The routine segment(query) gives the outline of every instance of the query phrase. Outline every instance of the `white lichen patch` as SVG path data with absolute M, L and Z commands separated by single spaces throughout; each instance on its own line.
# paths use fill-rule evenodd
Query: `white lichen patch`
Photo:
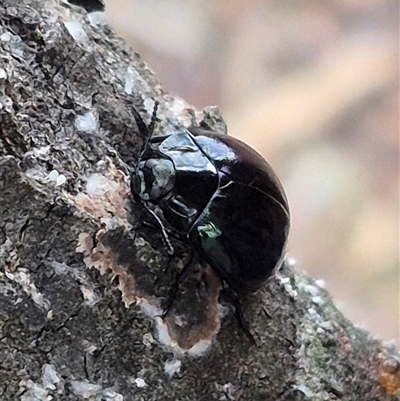
M 99 401 L 123 401 L 124 397 L 120 394 L 116 392 L 111 388 L 103 389 L 101 385 L 90 383 L 87 379 L 82 381 L 71 381 L 71 385 L 72 391 L 75 395 L 84 399 Z
M 35 156 L 41 157 L 42 156 L 46 156 L 50 154 L 51 146 L 49 145 L 46 146 L 38 147 L 33 148 L 27 152 L 25 153 L 25 157 L 29 155 L 31 153 Z
M 97 12 L 92 12 L 87 15 L 87 18 L 90 24 L 91 25 L 95 27 L 101 27 L 107 25 L 107 19 L 105 15 L 102 11 L 95 11 Z
M 143 79 L 137 71 L 137 70 L 132 67 L 133 66 L 128 66 L 125 77 L 125 84 L 124 89 L 127 94 L 132 94 L 133 92 L 138 93 L 147 93 L 151 90 L 150 89 L 146 80 Z
M 53 268 L 55 273 L 58 275 L 69 275 L 81 284 L 79 287 L 83 296 L 84 300 L 84 305 L 92 307 L 99 302 L 101 298 L 94 288 L 91 280 L 89 276 L 85 272 L 75 268 L 73 268 L 62 262 L 52 261 L 49 265 Z
M 143 388 L 147 386 L 147 383 L 141 378 L 135 378 L 133 381 L 135 385 L 139 388 Z
M 304 281 L 298 280 L 297 285 L 298 289 L 307 293 L 311 296 L 311 299 L 314 304 L 320 306 L 324 304 L 325 302 L 320 286 L 315 285 L 315 283 L 308 283 Z
M 80 115 L 77 115 L 75 121 L 75 126 L 78 131 L 87 133 L 96 132 L 98 127 L 98 120 L 97 113 L 94 111 L 89 111 L 84 114 Z
M 150 333 L 145 333 L 142 338 L 142 342 L 146 347 L 146 348 L 150 349 L 155 342 L 155 340 L 152 334 Z
M 163 311 L 160 307 L 159 303 L 155 304 L 153 302 L 149 302 L 149 300 L 144 298 L 140 299 L 140 304 L 141 310 L 145 315 L 154 319 L 160 317 Z
M 160 317 L 156 317 L 155 320 L 158 337 L 159 342 L 165 346 L 171 351 L 173 352 L 176 358 L 180 358 L 187 354 L 196 357 L 202 356 L 208 352 L 212 344 L 212 340 L 219 330 L 219 324 L 218 329 L 210 333 L 205 333 L 206 338 L 201 338 L 200 330 L 195 333 L 188 333 L 188 337 L 192 336 L 192 338 L 188 338 L 188 341 L 182 341 L 179 337 L 177 332 Z
M 0 97 L 0 110 L 3 111 L 4 111 L 10 114 L 12 113 L 13 106 L 13 102 L 11 98 L 5 95 L 1 96 Z
M 34 303 L 41 309 L 47 311 L 50 309 L 50 301 L 45 298 L 42 293 L 39 292 L 34 283 L 28 270 L 24 268 L 19 268 L 13 272 L 5 270 L 5 276 L 14 282 L 19 284 L 27 295 L 30 296 Z
M 7 266 L 12 271 L 19 267 L 20 263 L 17 250 L 16 249 L 13 242 L 8 238 L 6 238 L 5 242 L 0 245 L 0 261 L 2 265 Z
M 101 394 L 102 390 L 102 389 L 101 385 L 97 384 L 90 383 L 87 379 L 82 381 L 71 381 L 71 387 L 74 394 L 85 399 Z
M 156 327 L 156 331 L 158 335 L 158 339 L 160 342 L 162 344 L 173 350 L 176 355 L 181 354 L 183 353 L 176 341 L 173 340 L 169 334 L 168 327 L 164 322 L 162 318 L 160 317 L 156 317 L 155 319 Z
M 304 384 L 300 384 L 298 385 L 294 385 L 293 388 L 295 390 L 302 393 L 304 397 L 304 399 L 308 400 L 312 400 L 314 396 L 314 392 L 306 385 Z M 326 399 L 328 399 L 327 397 Z
M 58 388 L 60 392 L 63 389 L 64 381 L 58 374 L 56 370 L 54 365 L 49 364 L 45 364 L 42 368 L 42 384 L 43 388 L 51 390 L 55 390 Z
M 98 346 L 97 345 L 86 340 L 82 340 L 82 345 L 85 353 L 92 355 L 98 350 Z
M 170 119 L 180 125 L 186 126 L 190 126 L 192 123 L 192 117 L 190 111 L 195 109 L 183 99 L 176 96 L 166 101 L 164 115 L 165 113 L 165 119 Z M 201 122 L 201 119 L 197 120 Z
M 164 367 L 164 372 L 171 378 L 175 375 L 173 374 L 179 373 L 182 363 L 180 359 L 175 358 L 172 360 L 168 360 L 170 361 L 165 362 Z
M 230 382 L 229 382 L 222 385 L 217 385 L 217 389 L 222 393 L 220 397 L 219 398 L 220 401 L 229 401 L 240 400 L 242 396 L 243 392 L 243 390 L 240 386 L 234 385 Z
M 35 384 L 32 380 L 22 380 L 18 383 L 20 388 L 23 393 L 21 397 L 20 396 L 20 401 L 35 401 L 40 400 L 47 401 L 51 401 L 52 397 L 49 395 L 49 391 L 45 389 L 39 385 Z
M 48 172 L 46 168 L 41 166 L 37 166 L 37 167 L 26 170 L 24 174 L 24 179 L 36 190 L 40 192 L 48 192 L 48 187 L 62 187 L 67 181 L 67 177 L 63 174 L 54 169 L 52 171 Z M 37 151 L 33 150 L 26 153 L 27 156 L 30 152 L 31 155 L 42 157 L 37 153 L 42 152 L 47 152 L 47 147 L 37 148 Z
M 87 273 L 78 269 L 71 267 L 66 264 L 62 262 L 53 261 L 48 264 L 54 269 L 55 273 L 59 275 L 67 274 L 74 278 L 74 280 L 78 281 L 78 282 L 87 286 L 88 286 L 92 283 L 91 279 Z
M 186 351 L 189 355 L 196 357 L 204 356 L 210 349 L 212 342 L 213 338 L 209 338 L 211 339 L 203 339 L 199 341 Z
M 63 275 L 69 273 L 71 270 L 70 266 L 64 263 L 55 261 L 51 261 L 53 262 L 50 262 L 50 266 L 53 268 L 55 273 L 59 275 Z
M 5 70 L 2 68 L 0 68 L 0 80 L 2 80 L 6 78 L 7 78 L 7 74 L 6 70 Z
M 279 274 L 276 275 L 276 276 L 278 280 L 283 286 L 286 292 L 294 299 L 295 299 L 298 297 L 298 293 L 291 283 L 291 279 L 288 277 L 283 277 Z
M 110 192 L 117 189 L 117 187 L 114 182 L 104 175 L 99 173 L 95 173 L 87 177 L 85 189 L 86 194 L 93 196 L 97 196 L 101 197 Z
M 40 183 L 47 183 L 52 181 L 49 179 L 48 174 L 43 168 L 39 167 L 31 168 L 26 170 L 25 173 L 26 178 L 36 181 Z
M 40 400 L 49 401 L 54 399 L 50 393 L 55 393 L 62 394 L 64 389 L 64 381 L 61 376 L 57 372 L 55 366 L 50 364 L 44 364 L 42 367 L 42 374 L 41 383 L 34 383 L 31 379 L 26 380 L 22 380 L 19 382 L 19 386 L 23 394 L 20 398 L 21 401 L 36 401 Z
M 124 397 L 119 393 L 115 392 L 114 390 L 110 388 L 106 388 L 102 393 L 101 395 L 96 398 L 96 401 L 123 401 Z
M 47 176 L 46 179 L 52 183 L 57 187 L 63 185 L 66 181 L 66 177 L 62 174 L 58 174 L 60 173 L 56 170 L 52 170 Z
M 92 174 L 86 178 L 86 183 L 84 191 L 74 196 L 65 194 L 69 201 L 73 203 L 76 208 L 83 213 L 103 222 L 106 226 L 111 222 L 117 220 L 120 225 L 128 226 L 127 217 L 126 202 L 129 192 L 129 188 L 127 184 L 128 177 L 122 171 L 117 169 L 111 162 L 108 169 L 105 173 L 96 173 Z
M 96 304 L 101 300 L 100 296 L 91 288 L 82 285 L 79 287 L 82 293 L 83 297 L 85 301 L 84 304 L 90 307 L 92 307 Z
M 82 25 L 79 21 L 75 19 L 70 19 L 72 20 L 67 20 L 63 21 L 64 24 L 67 30 L 74 40 L 79 44 L 89 43 L 88 42 L 88 37 Z

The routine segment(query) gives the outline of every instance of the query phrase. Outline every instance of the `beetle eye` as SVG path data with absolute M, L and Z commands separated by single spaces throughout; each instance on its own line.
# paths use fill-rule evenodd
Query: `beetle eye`
M 145 164 L 144 162 L 140 162 L 136 168 L 135 174 L 132 175 L 131 180 L 131 191 L 134 196 L 136 199 L 140 198 L 146 201 L 145 196 L 145 191 L 146 193 L 145 187 L 144 172 L 143 174 Z

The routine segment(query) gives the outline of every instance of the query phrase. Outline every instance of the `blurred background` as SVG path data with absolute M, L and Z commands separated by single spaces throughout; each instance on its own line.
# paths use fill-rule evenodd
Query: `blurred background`
M 397 0 L 338 0 L 334 2 L 282 0 L 106 0 L 106 14 L 111 25 L 151 67 L 166 90 L 181 97 L 199 109 L 209 105 L 218 105 L 228 125 L 229 134 L 245 141 L 259 151 L 272 165 L 284 183 L 291 206 L 292 220 L 289 255 L 296 259 L 299 267 L 314 277 L 323 279 L 338 305 L 348 318 L 383 339 L 399 341 L 399 5 Z

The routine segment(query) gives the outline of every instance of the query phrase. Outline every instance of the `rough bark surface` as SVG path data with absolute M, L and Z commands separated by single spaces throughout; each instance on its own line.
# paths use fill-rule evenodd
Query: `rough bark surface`
M 174 268 L 164 272 L 168 260 L 158 231 L 140 225 L 144 215 L 130 200 L 129 177 L 143 141 L 132 114 L 132 107 L 137 107 L 148 122 L 155 98 L 160 102 L 159 130 L 165 134 L 191 123 L 184 101 L 166 94 L 147 66 L 104 22 L 100 13 L 87 14 L 83 8 L 52 0 L 0 0 L 0 400 L 202 400 L 399 400 L 399 357 L 394 347 L 373 338 L 344 318 L 334 305 L 328 293 L 289 263 L 261 291 L 243 301 L 243 309 L 257 344 L 253 346 L 245 336 L 227 302 L 218 308 L 219 282 L 209 268 L 199 266 L 182 285 L 173 309 L 164 323 L 158 315 L 161 310 L 160 298 L 165 297 L 173 280 Z M 214 108 L 201 115 L 217 128 L 224 125 Z

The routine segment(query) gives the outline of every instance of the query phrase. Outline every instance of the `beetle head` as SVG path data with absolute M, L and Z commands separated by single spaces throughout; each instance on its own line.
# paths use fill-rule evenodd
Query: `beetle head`
M 135 173 L 132 177 L 131 185 L 131 189 L 134 196 L 142 201 L 147 201 L 157 205 L 162 199 L 166 199 L 174 187 L 175 179 L 175 170 L 172 162 L 167 159 L 159 159 L 152 158 L 139 161 Z

